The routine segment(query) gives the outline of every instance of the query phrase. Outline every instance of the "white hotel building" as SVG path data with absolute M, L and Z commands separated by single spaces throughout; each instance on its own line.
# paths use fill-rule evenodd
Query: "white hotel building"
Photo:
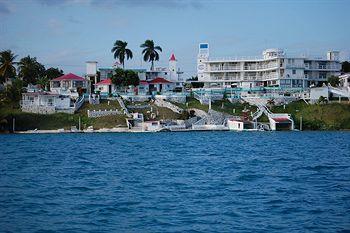
M 256 58 L 242 59 L 238 58 L 216 59 L 209 58 L 209 44 L 202 42 L 199 46 L 199 52 L 197 62 L 198 81 L 205 83 L 205 88 L 214 87 L 220 87 L 224 88 L 233 87 L 245 88 L 268 87 L 291 88 L 308 88 L 312 83 L 316 85 L 326 81 L 328 77 L 340 74 L 341 66 L 339 59 L 339 52 L 335 51 L 327 52 L 327 59 L 314 59 L 303 57 L 295 57 L 287 56 L 282 49 L 268 49 L 264 51 L 261 58 Z

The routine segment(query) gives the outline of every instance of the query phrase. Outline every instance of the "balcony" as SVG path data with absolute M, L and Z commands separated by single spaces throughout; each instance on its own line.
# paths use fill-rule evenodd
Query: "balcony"
M 255 71 L 270 69 L 277 69 L 278 67 L 278 65 L 276 64 L 271 64 L 269 65 L 262 65 L 244 66 L 243 69 L 239 66 L 232 66 L 214 67 L 210 67 L 210 68 L 209 72 L 222 71 L 248 71 L 257 70 Z
M 341 66 L 339 65 L 312 65 L 310 66 L 305 66 L 305 69 L 308 70 L 332 70 L 337 71 L 341 70 Z

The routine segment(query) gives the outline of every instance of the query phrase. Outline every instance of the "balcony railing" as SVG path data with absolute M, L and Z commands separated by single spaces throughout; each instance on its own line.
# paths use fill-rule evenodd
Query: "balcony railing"
M 270 65 L 266 65 L 250 66 L 246 66 L 242 67 L 238 66 L 232 66 L 214 67 L 210 67 L 210 71 L 245 71 L 256 70 L 273 69 L 277 69 L 278 67 L 278 65 L 276 64 L 272 64 Z
M 305 69 L 323 70 L 340 70 L 341 68 L 341 66 L 339 65 L 312 65 L 314 66 L 310 65 L 312 66 L 305 66 Z
M 243 76 L 242 78 L 239 76 L 223 76 L 219 77 L 217 76 L 213 76 L 208 80 L 229 81 L 260 81 L 269 79 L 273 79 L 277 78 L 277 75 L 262 75 L 264 76 L 258 75 L 252 75 L 248 76 Z

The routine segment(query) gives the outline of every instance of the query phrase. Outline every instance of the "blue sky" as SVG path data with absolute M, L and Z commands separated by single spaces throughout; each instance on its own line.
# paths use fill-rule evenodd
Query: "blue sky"
M 211 57 L 259 56 L 264 48 L 283 48 L 289 54 L 308 54 L 312 56 L 324 56 L 327 50 L 333 49 L 341 51 L 342 60 L 350 60 L 350 32 L 349 23 L 350 1 L 344 0 L 260 0 L 231 0 L 147 0 L 0 0 L 0 50 L 10 49 L 21 57 L 29 54 L 35 57 L 47 67 L 61 67 L 66 73 L 72 72 L 82 75 L 85 71 L 85 60 L 97 60 L 100 66 L 110 66 L 113 62 L 113 57 L 110 51 L 115 40 L 119 39 L 127 41 L 134 54 L 134 60 L 126 62 L 126 68 L 145 68 L 151 66 L 142 60 L 140 44 L 147 39 L 152 39 L 164 49 L 160 60 L 155 66 L 167 66 L 170 54 L 174 52 L 178 60 L 178 67 L 182 68 L 188 76 L 196 73 L 196 61 L 198 42 L 209 42 Z

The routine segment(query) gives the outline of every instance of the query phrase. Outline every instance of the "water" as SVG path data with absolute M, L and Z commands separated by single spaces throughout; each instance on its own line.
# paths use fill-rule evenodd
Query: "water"
M 350 132 L 298 132 L 264 133 L 202 132 L 197 133 L 92 134 L 32 135 L 0 135 L 0 232 L 288 232 L 350 232 Z

